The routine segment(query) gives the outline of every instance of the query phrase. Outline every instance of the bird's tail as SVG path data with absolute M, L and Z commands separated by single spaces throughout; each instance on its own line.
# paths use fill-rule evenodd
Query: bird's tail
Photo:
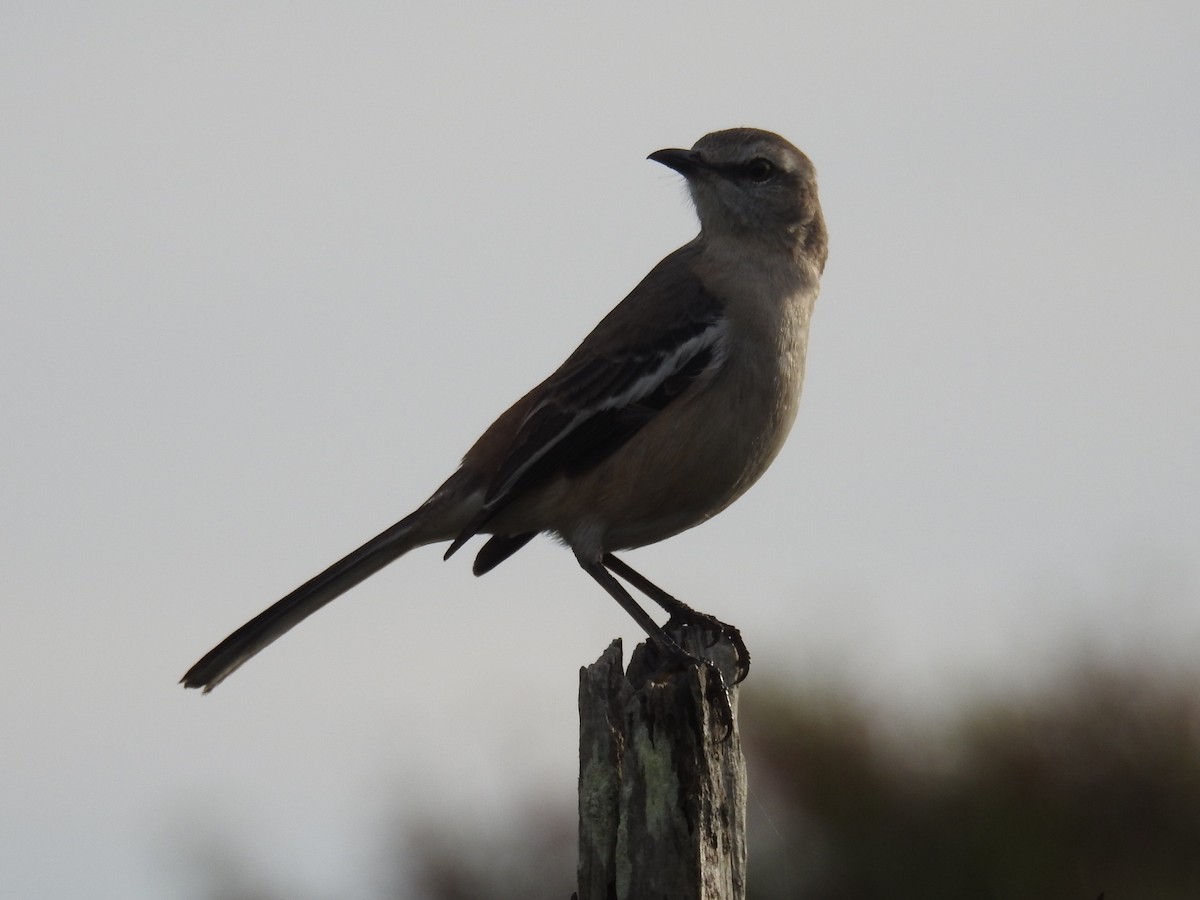
M 331 566 L 277 602 L 232 633 L 195 664 L 180 680 L 186 688 L 202 688 L 205 693 L 209 692 L 246 661 L 319 609 L 412 549 L 435 540 L 428 535 L 427 507 L 422 507 Z

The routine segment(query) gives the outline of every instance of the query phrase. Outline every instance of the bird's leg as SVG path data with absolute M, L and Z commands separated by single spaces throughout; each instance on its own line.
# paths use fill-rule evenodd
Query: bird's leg
M 716 702 L 721 730 L 721 740 L 727 739 L 733 732 L 734 719 L 731 702 L 724 678 L 719 668 L 710 660 L 694 655 L 686 650 L 653 620 L 605 566 L 605 562 L 591 562 L 580 559 L 580 564 L 630 615 L 663 650 L 677 661 L 685 665 L 703 667 L 711 674 L 708 683 L 711 696 L 707 699 Z
M 736 671 L 733 684 L 740 684 L 747 676 L 750 664 L 750 655 L 738 628 L 694 609 L 657 586 L 609 552 L 602 559 L 602 565 L 653 600 L 669 614 L 670 618 L 664 629 L 695 627 L 702 629 L 706 637 L 706 646 L 711 647 L 722 636 L 728 638 L 733 647 L 736 657 Z

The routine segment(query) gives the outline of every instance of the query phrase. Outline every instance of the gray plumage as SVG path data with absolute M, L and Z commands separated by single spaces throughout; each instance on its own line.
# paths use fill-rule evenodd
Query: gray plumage
M 601 321 L 557 371 L 505 411 L 466 453 L 458 470 L 415 512 L 333 565 L 234 632 L 188 671 L 181 683 L 209 691 L 253 655 L 321 607 L 410 550 L 431 543 L 450 542 L 447 558 L 477 533 L 491 536 L 476 558 L 475 573 L 486 572 L 543 532 L 571 547 L 581 565 L 662 645 L 683 653 L 613 577 L 614 573 L 646 593 L 678 619 L 696 618 L 730 628 L 690 610 L 615 559 L 612 553 L 657 542 L 701 523 L 727 507 L 759 478 L 779 451 L 795 417 L 802 383 L 809 323 L 828 249 L 812 163 L 778 134 L 743 127 L 706 135 L 689 150 L 662 150 L 649 156 L 685 176 L 702 228 L 694 240 L 665 258 Z

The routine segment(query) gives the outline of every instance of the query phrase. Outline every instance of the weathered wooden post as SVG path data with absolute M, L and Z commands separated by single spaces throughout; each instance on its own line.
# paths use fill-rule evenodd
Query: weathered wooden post
M 709 672 L 695 669 L 655 674 L 646 659 L 653 653 L 644 643 L 636 648 L 627 673 L 623 671 L 621 642 L 617 639 L 592 666 L 581 670 L 579 702 L 580 712 L 579 841 L 578 900 L 745 900 L 745 815 L 746 773 L 736 721 L 737 689 L 732 689 L 734 729 L 725 740 L 718 707 L 708 696 Z M 732 671 L 733 649 L 723 643 L 701 650 L 725 671 Z

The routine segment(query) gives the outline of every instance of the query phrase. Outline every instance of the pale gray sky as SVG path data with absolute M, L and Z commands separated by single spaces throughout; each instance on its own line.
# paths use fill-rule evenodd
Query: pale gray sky
M 996 5 L 731 3 L 501 4 L 5 4 L 0 11 L 0 245 L 4 598 L 0 630 L 0 895 L 25 898 L 189 898 L 186 842 L 195 823 L 295 887 L 367 898 L 376 824 L 435 806 L 477 819 L 522 794 L 573 795 L 576 669 L 636 627 L 552 544 L 538 542 L 483 580 L 431 549 L 406 558 L 289 635 L 206 699 L 175 686 L 180 673 L 225 633 L 423 500 L 494 414 L 553 368 L 655 261 L 694 234 L 680 178 L 643 157 L 726 126 L 751 125 L 782 132 L 816 161 L 831 232 L 831 258 L 813 329 L 805 401 L 791 441 L 763 483 L 716 521 L 629 559 L 681 598 L 743 627 L 760 681 L 843 675 L 879 704 L 929 710 L 976 690 L 1032 683 L 1074 650 L 1183 662 L 1200 646 L 1200 54 L 1200 8 L 1194 3 L 1038 3 Z M 477 684 L 503 686 L 481 707 Z

